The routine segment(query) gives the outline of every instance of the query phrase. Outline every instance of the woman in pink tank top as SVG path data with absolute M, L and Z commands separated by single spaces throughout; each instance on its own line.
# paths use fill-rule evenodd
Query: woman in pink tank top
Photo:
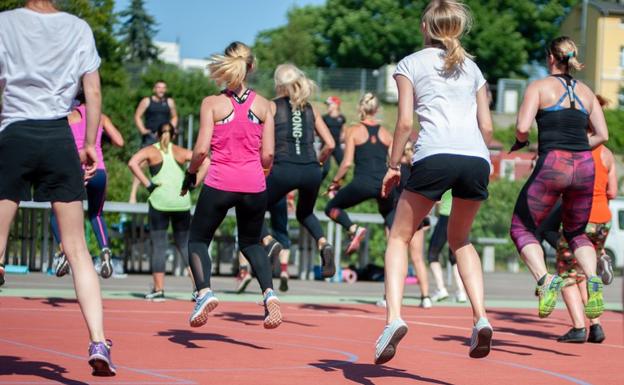
M 108 239 L 107 225 L 103 216 L 103 206 L 106 199 L 107 176 L 101 144 L 102 135 L 105 131 L 113 145 L 123 148 L 124 142 L 123 136 L 112 123 L 109 117 L 102 114 L 97 133 L 95 147 L 97 158 L 97 169 L 93 177 L 89 179 L 86 185 L 89 219 L 100 249 L 100 264 L 95 267 L 103 278 L 109 278 L 113 273 L 113 269 Z M 76 98 L 80 104 L 68 115 L 68 121 L 73 134 L 78 152 L 82 155 L 86 134 L 86 110 L 84 102 L 84 96 L 81 92 Z M 69 273 L 69 265 L 60 243 L 60 233 L 54 212 L 51 217 L 51 223 L 53 234 L 61 250 L 55 256 L 55 273 L 59 278 Z
M 215 233 L 230 208 L 235 207 L 237 221 L 239 249 L 250 263 L 255 273 L 263 293 L 265 310 L 264 327 L 268 329 L 275 328 L 281 324 L 282 318 L 278 300 L 273 291 L 271 268 L 266 250 L 260 245 L 261 230 L 267 203 L 266 185 L 263 168 L 270 168 L 274 154 L 274 125 L 269 101 L 246 87 L 246 77 L 255 67 L 255 59 L 249 47 L 239 42 L 233 42 L 225 50 L 224 55 L 214 55 L 209 66 L 211 76 L 216 82 L 225 86 L 225 90 L 220 94 L 206 97 L 202 103 L 200 113 L 200 131 L 182 189 L 184 195 L 195 182 L 197 170 L 210 153 L 210 164 L 191 224 L 189 243 L 189 261 L 198 293 L 196 303 L 189 320 L 191 327 L 199 327 L 207 322 L 208 314 L 219 304 L 211 289 L 211 259 L 207 249 Z

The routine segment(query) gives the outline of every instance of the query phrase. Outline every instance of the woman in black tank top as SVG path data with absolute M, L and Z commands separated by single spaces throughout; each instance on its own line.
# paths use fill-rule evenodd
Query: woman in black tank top
M 318 219 L 314 214 L 314 208 L 321 183 L 321 171 L 319 160 L 323 162 L 328 158 L 335 146 L 335 142 L 320 115 L 308 102 L 315 84 L 305 77 L 304 73 L 292 64 L 282 64 L 275 70 L 275 79 L 277 98 L 270 104 L 274 114 L 275 128 L 275 156 L 273 166 L 267 180 L 268 207 L 275 205 L 291 191 L 298 190 L 298 199 L 296 207 L 296 218 L 315 239 L 322 261 L 322 277 L 332 277 L 335 273 L 333 247 L 328 243 Z M 281 281 L 280 288 L 287 289 L 288 272 L 287 274 L 288 254 L 280 253 Z M 264 225 L 262 235 L 265 246 L 273 251 L 276 243 Z M 324 143 L 318 160 L 314 144 L 315 132 L 320 136 Z
M 378 209 L 384 218 L 386 226 L 390 228 L 392 221 L 395 196 L 391 194 L 386 198 L 381 197 L 381 189 L 383 178 L 386 172 L 386 164 L 389 148 L 392 141 L 392 136 L 386 129 L 377 124 L 375 116 L 379 107 L 379 102 L 376 96 L 371 93 L 366 93 L 361 99 L 359 105 L 361 123 L 346 130 L 344 158 L 329 188 L 328 193 L 332 198 L 328 203 L 325 209 L 327 216 L 344 227 L 349 232 L 351 239 L 350 243 L 346 250 L 346 254 L 350 254 L 358 250 L 360 243 L 366 235 L 367 229 L 353 223 L 344 209 L 354 206 L 366 200 L 373 198 L 377 199 Z M 340 189 L 341 182 L 346 175 L 352 164 L 356 164 L 353 180 L 344 188 Z

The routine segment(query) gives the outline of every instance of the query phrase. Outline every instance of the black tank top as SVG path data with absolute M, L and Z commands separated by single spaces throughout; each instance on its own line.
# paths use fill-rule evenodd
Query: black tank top
M 340 134 L 343 126 L 346 120 L 342 114 L 335 117 L 330 116 L 329 114 L 325 114 L 322 118 L 329 129 L 331 134 L 335 141 L 337 146 L 340 144 Z
M 286 162 L 302 164 L 318 163 L 317 157 L 314 146 L 314 114 L 311 106 L 308 102 L 303 110 L 293 110 L 288 97 L 283 97 L 273 100 L 276 104 L 275 123 L 275 162 Z
M 166 97 L 162 100 L 158 101 L 154 101 L 152 97 L 149 97 L 150 102 L 145 112 L 145 127 L 151 131 L 152 133 L 156 133 L 158 129 L 161 125 L 165 123 L 170 122 L 171 116 L 171 111 Z
M 564 76 L 556 76 L 565 88 L 565 92 L 556 104 L 553 106 L 539 110 L 536 116 L 536 120 L 538 128 L 538 147 L 540 155 L 552 150 L 563 150 L 575 152 L 586 151 L 590 150 L 587 134 L 587 130 L 589 125 L 589 116 L 580 99 L 574 92 L 576 81 L 570 75 Z M 566 97 L 570 100 L 570 106 L 568 108 L 561 106 Z
M 361 123 L 365 126 L 368 132 L 368 138 L 366 142 L 355 147 L 354 161 L 355 165 L 354 178 L 368 178 L 380 183 L 382 182 L 387 170 L 386 162 L 388 153 L 388 146 L 382 143 L 378 135 L 380 127 L 379 125 L 371 126 Z

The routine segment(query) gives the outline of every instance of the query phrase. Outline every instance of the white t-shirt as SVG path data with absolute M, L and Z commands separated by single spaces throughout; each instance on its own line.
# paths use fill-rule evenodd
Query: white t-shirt
M 448 76 L 444 71 L 444 50 L 437 48 L 426 48 L 401 59 L 393 76 L 403 75 L 413 84 L 415 110 L 421 127 L 412 160 L 414 162 L 435 154 L 451 154 L 481 157 L 490 163 L 489 152 L 478 127 L 476 93 L 486 82 L 477 65 L 467 57 L 459 70 Z
M 59 119 L 68 115 L 74 98 L 80 87 L 82 75 L 98 70 L 100 63 L 92 31 L 87 23 L 75 16 L 62 12 L 43 14 L 23 8 L 0 13 L 0 90 L 2 90 L 2 111 L 0 115 L 0 132 L 11 123 L 28 119 L 43 120 Z

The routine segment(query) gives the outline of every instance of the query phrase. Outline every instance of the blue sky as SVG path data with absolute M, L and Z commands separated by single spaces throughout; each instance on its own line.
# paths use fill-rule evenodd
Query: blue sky
M 145 0 L 145 4 L 148 11 L 158 22 L 156 40 L 172 42 L 179 38 L 182 58 L 203 58 L 222 51 L 231 41 L 238 40 L 248 44 L 252 44 L 257 33 L 262 30 L 277 27 L 286 23 L 286 13 L 293 6 L 315 5 L 324 4 L 326 0 L 168 0 Z M 128 7 L 130 0 L 116 0 L 115 11 L 120 11 Z

